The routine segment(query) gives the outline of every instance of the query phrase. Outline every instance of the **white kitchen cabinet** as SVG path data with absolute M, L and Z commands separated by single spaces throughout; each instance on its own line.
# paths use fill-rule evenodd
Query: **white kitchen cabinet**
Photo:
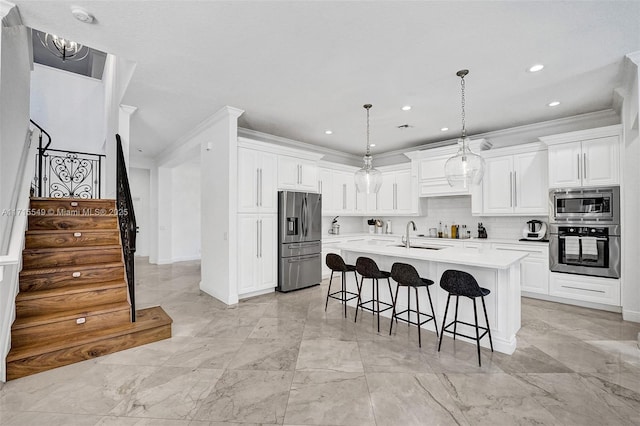
M 482 210 L 484 214 L 499 215 L 524 215 L 535 214 L 546 215 L 548 211 L 547 164 L 547 150 L 535 150 L 533 151 L 500 156 L 491 156 L 485 159 L 485 173 L 483 178 L 482 197 L 483 195 Z M 495 155 L 501 150 L 497 150 Z
M 318 191 L 322 196 L 322 209 L 323 215 L 330 214 L 333 210 L 333 197 L 332 193 L 333 173 L 332 169 L 323 168 L 319 168 L 318 175 L 319 176 L 318 183 Z
M 277 214 L 239 214 L 238 219 L 238 277 L 238 291 L 240 295 L 277 287 Z
M 549 187 L 554 188 L 563 188 L 599 186 L 619 184 L 620 166 L 620 125 L 599 128 L 539 138 L 549 146 L 549 165 L 548 169 Z
M 539 246 L 520 244 L 494 244 L 493 248 L 497 250 L 507 250 L 528 252 L 528 256 L 521 260 L 521 267 L 520 271 L 521 279 L 521 290 L 525 292 L 545 295 L 549 295 L 549 249 L 547 244 L 538 242 Z
M 620 306 L 621 302 L 620 297 L 620 280 L 616 279 L 596 277 L 551 272 L 550 275 L 550 284 L 549 295 L 569 299 L 615 306 Z
M 270 213 L 275 213 L 277 210 L 277 187 L 276 183 L 277 169 L 277 156 L 271 153 L 240 147 L 238 150 L 238 212 L 243 213 L 259 212 Z
M 412 161 L 416 165 L 418 184 L 417 193 L 419 197 L 451 196 L 454 195 L 466 195 L 471 194 L 473 189 L 479 185 L 472 185 L 467 188 L 450 187 L 445 175 L 445 165 L 448 159 L 455 155 L 458 150 L 458 145 L 450 145 L 448 146 L 405 153 Z M 491 147 L 491 143 L 483 139 L 479 139 L 471 141 L 470 148 L 474 153 L 479 154 L 483 149 L 487 149 Z
M 415 193 L 413 189 L 412 178 L 410 169 L 401 170 L 387 171 L 382 173 L 383 177 L 383 183 L 377 195 L 377 208 L 376 210 L 378 214 L 417 214 L 417 196 L 414 201 Z
M 295 190 L 313 192 L 318 192 L 318 169 L 317 162 L 313 161 L 285 155 L 280 155 L 278 158 L 278 188 L 288 190 Z
M 356 190 L 354 177 L 353 173 L 340 171 L 334 171 L 333 175 L 332 190 L 332 200 L 333 210 L 336 214 L 355 213 L 356 195 Z

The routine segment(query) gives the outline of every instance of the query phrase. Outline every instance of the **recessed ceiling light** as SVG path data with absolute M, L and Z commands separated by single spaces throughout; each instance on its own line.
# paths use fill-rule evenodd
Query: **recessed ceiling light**
M 549 107 L 554 107 L 560 105 L 560 102 L 558 101 L 553 101 L 548 104 Z
M 94 21 L 94 17 L 86 10 L 85 9 L 80 7 L 75 6 L 71 8 L 71 12 L 74 17 L 81 22 L 89 24 L 93 22 Z
M 328 135 L 329 135 L 333 134 L 332 130 L 325 130 L 325 131 L 324 133 Z
M 527 70 L 532 73 L 540 71 L 544 68 L 544 65 L 540 64 L 536 64 L 532 66 Z
M 403 111 L 407 111 L 411 110 L 412 107 L 410 105 L 406 105 L 401 108 Z
M 448 131 L 450 129 L 447 127 L 442 127 L 440 130 L 444 132 L 444 131 Z
M 375 144 L 370 144 L 370 147 L 374 147 L 377 145 Z

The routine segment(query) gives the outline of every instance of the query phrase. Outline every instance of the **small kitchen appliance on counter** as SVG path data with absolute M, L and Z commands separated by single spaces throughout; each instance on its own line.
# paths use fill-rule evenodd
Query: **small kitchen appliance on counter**
M 526 224 L 522 231 L 523 238 L 519 241 L 532 241 L 549 242 L 545 238 L 547 230 L 547 225 L 545 222 L 538 220 L 529 220 Z
M 484 239 L 488 238 L 486 229 L 483 225 L 482 223 L 478 223 L 478 238 L 480 239 Z
M 331 227 L 328 232 L 330 234 L 339 235 L 340 227 L 340 226 L 337 222 L 337 220 L 339 216 L 337 216 L 333 218 L 331 225 Z

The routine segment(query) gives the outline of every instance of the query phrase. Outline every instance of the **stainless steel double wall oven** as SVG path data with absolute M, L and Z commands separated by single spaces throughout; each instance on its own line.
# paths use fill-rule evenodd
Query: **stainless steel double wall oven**
M 550 238 L 550 271 L 612 278 L 620 278 L 621 247 L 620 240 L 620 193 L 619 186 L 603 187 L 556 189 L 550 190 Z

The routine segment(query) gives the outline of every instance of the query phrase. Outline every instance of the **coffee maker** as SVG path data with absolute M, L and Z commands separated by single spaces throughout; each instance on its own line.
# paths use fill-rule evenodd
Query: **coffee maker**
M 538 220 L 529 220 L 525 225 L 522 231 L 523 238 L 519 241 L 539 241 L 544 242 L 549 241 L 544 239 L 547 231 L 547 225 L 545 222 Z

